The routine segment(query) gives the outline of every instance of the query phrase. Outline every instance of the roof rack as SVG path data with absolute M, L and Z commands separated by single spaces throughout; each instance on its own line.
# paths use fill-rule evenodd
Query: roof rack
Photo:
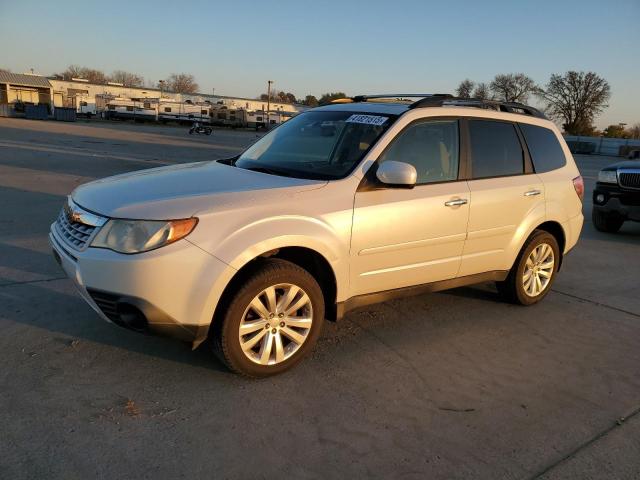
M 506 102 L 494 100 L 471 98 L 460 98 L 449 95 L 445 98 L 440 97 L 436 98 L 432 97 L 426 97 L 413 103 L 409 107 L 410 109 L 428 107 L 458 106 L 459 107 L 474 107 L 512 113 L 528 115 L 543 119 L 547 118 L 544 113 L 533 107 L 517 102 Z
M 404 100 L 408 100 L 413 98 L 430 99 L 434 99 L 455 98 L 449 94 L 377 94 L 375 95 L 358 95 L 351 98 L 352 101 L 356 103 L 365 102 L 372 100 L 384 100 L 384 99 L 400 101 Z
M 331 103 L 359 103 L 374 100 L 395 102 L 407 102 L 411 99 L 418 98 L 420 99 L 409 104 L 409 108 L 438 107 L 448 106 L 465 107 L 472 107 L 533 116 L 538 118 L 547 119 L 544 113 L 533 107 L 517 102 L 507 102 L 487 99 L 454 97 L 452 94 L 377 94 L 375 95 L 359 95 L 349 98 L 344 98 L 335 100 Z

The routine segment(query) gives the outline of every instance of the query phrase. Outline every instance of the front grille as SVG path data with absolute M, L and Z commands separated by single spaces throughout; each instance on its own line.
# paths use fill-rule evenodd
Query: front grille
M 104 314 L 108 318 L 113 321 L 117 323 L 120 319 L 117 309 L 117 301 L 118 297 L 112 294 L 107 293 L 98 291 L 91 289 L 87 289 L 89 294 L 96 304 Z
M 619 177 L 619 182 L 621 187 L 625 188 L 640 189 L 640 171 L 636 172 L 620 171 L 618 175 Z
M 85 210 L 78 205 L 69 198 L 63 207 L 55 223 L 55 231 L 60 240 L 73 249 L 80 251 L 85 249 L 97 232 L 98 228 L 105 224 L 108 219 Z
M 88 241 L 91 237 L 96 227 L 73 221 L 68 219 L 64 208 L 59 215 L 56 224 L 57 230 L 63 240 L 72 247 L 78 250 L 84 249 Z

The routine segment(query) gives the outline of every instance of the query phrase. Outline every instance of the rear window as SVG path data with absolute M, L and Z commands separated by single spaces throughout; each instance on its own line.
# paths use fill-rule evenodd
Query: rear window
M 554 132 L 547 128 L 526 124 L 520 124 L 534 167 L 536 173 L 543 173 L 558 169 L 566 165 L 566 159 L 563 151 Z
M 514 125 L 505 122 L 478 120 L 471 120 L 469 124 L 472 164 L 472 177 L 476 179 L 503 176 L 509 176 L 523 174 L 524 170 L 523 154 L 521 144 Z

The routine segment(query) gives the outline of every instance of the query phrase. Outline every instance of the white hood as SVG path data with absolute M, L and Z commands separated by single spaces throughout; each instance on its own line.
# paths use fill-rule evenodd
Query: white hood
M 110 177 L 85 184 L 77 188 L 72 194 L 72 199 L 80 206 L 98 214 L 114 218 L 149 219 L 162 219 L 187 218 L 198 212 L 213 210 L 218 206 L 222 206 L 232 198 L 237 199 L 244 192 L 251 197 L 263 198 L 323 187 L 327 182 L 323 181 L 300 179 L 265 174 L 222 164 L 215 161 L 209 161 L 149 169 Z

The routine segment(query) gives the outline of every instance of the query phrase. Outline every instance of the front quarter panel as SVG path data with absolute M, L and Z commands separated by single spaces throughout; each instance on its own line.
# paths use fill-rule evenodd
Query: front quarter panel
M 335 274 L 339 301 L 348 297 L 348 264 L 354 195 L 358 179 L 348 178 L 343 180 L 331 182 L 322 188 L 267 198 L 263 201 L 238 201 L 221 209 L 197 213 L 199 225 L 189 237 L 189 241 L 231 266 L 234 270 L 238 270 L 255 258 L 267 252 L 286 247 L 306 247 L 319 253 L 329 262 Z

